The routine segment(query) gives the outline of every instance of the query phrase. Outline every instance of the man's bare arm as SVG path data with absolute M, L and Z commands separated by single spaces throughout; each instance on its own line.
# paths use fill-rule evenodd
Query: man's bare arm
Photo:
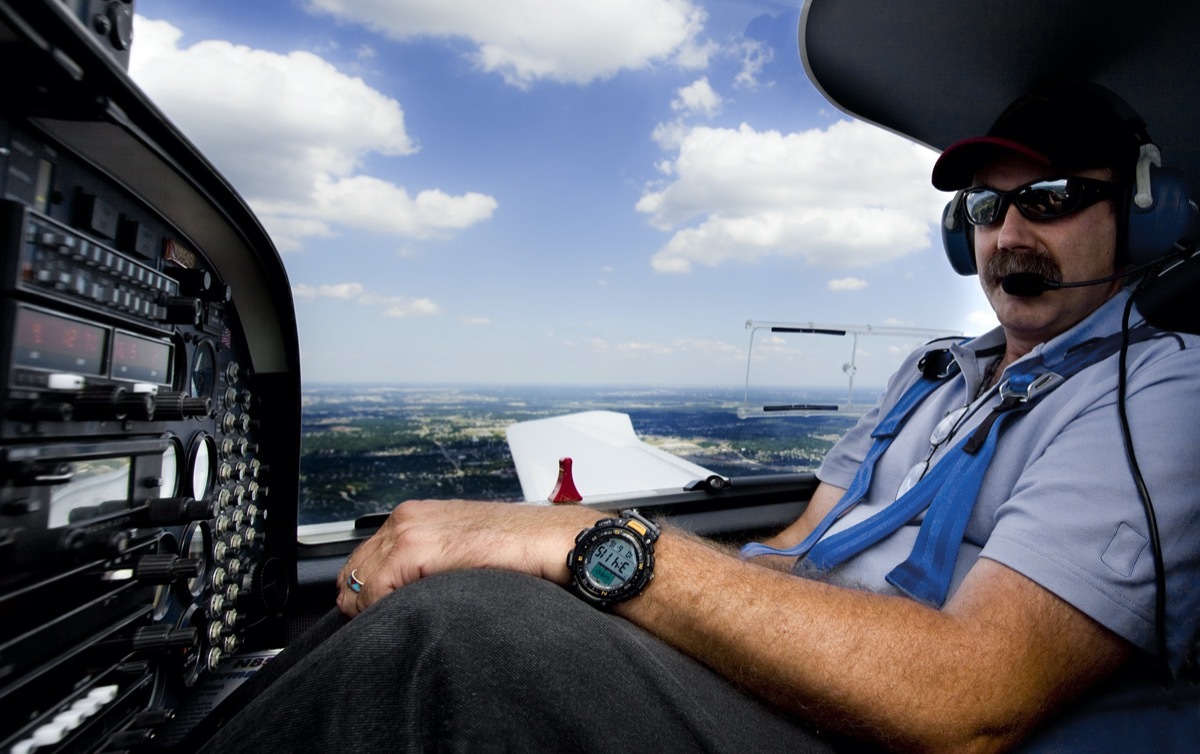
M 693 536 L 667 528 L 657 543 L 655 579 L 642 595 L 617 607 L 621 614 L 752 691 L 819 725 L 879 740 L 894 748 L 964 751 L 1002 750 L 1020 739 L 1052 709 L 1117 668 L 1131 651 L 1129 645 L 1033 582 L 993 561 L 980 560 L 947 606 L 939 611 L 907 599 L 857 591 L 802 579 L 738 559 Z M 598 513 L 578 506 L 538 506 L 419 500 L 398 506 L 379 533 L 353 554 L 340 578 L 343 585 L 353 569 L 366 584 L 358 594 L 342 587 L 338 607 L 352 617 L 395 588 L 439 572 L 476 567 L 511 569 L 567 585 L 566 555 L 579 531 L 595 522 Z M 781 545 L 798 539 L 806 524 L 789 529 Z
M 672 532 L 659 540 L 655 580 L 640 597 L 619 607 L 618 612 L 752 691 L 821 726 L 875 739 L 893 748 L 964 752 L 1003 750 L 1021 739 L 1050 711 L 1117 668 L 1132 652 L 1128 644 L 1040 586 L 994 561 L 980 559 L 950 602 L 940 611 L 910 600 L 840 588 L 733 561 L 683 533 Z

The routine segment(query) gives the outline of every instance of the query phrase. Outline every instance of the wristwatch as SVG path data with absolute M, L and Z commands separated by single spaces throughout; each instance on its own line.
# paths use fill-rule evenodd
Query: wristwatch
M 653 577 L 654 557 L 654 544 L 660 533 L 659 527 L 632 508 L 620 513 L 618 517 L 602 519 L 591 528 L 582 530 L 575 540 L 575 545 L 567 555 L 567 565 L 571 575 L 573 588 L 579 596 L 601 608 L 629 599 L 641 593 Z

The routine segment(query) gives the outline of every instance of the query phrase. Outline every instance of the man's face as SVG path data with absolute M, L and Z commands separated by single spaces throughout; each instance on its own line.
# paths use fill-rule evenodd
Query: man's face
M 1120 289 L 1121 281 L 1085 287 L 1048 291 L 1037 297 L 1018 297 L 1004 292 L 999 283 L 1003 276 L 1016 272 L 1035 272 L 1062 282 L 1075 282 L 1105 277 L 1115 273 L 1116 221 L 1113 201 L 1105 200 L 1055 220 L 1037 222 L 1026 219 L 1010 201 L 1002 216 L 991 226 L 974 227 L 974 247 L 982 287 L 1011 344 L 1027 350 L 1062 333 L 1086 317 Z M 1067 177 L 1023 158 L 1011 157 L 990 164 L 976 174 L 974 185 L 1006 191 L 1039 179 Z M 1111 170 L 1083 170 L 1069 175 L 1111 180 Z

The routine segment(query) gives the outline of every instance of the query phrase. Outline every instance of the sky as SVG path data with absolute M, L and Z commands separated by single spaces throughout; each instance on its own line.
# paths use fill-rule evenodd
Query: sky
M 806 78 L 796 44 L 800 1 L 678 0 L 143 0 L 137 7 L 129 74 L 239 191 L 271 235 L 288 273 L 295 301 L 304 383 L 341 382 L 740 386 L 747 376 L 748 320 L 937 328 L 976 334 L 996 325 L 976 280 L 955 275 L 943 254 L 937 223 L 948 196 L 929 187 L 934 152 L 837 111 Z M 752 384 L 842 385 L 851 346 L 844 338 L 758 335 L 750 371 Z M 860 384 L 880 384 L 903 352 L 921 339 L 863 337 L 855 358 Z

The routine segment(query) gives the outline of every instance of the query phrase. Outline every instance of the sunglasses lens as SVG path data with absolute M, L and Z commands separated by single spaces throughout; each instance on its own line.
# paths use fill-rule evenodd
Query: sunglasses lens
M 972 224 L 984 226 L 990 225 L 996 221 L 1004 196 L 996 191 L 988 189 L 976 189 L 966 193 L 964 198 L 967 217 Z
M 985 187 L 972 189 L 964 193 L 964 206 L 967 219 L 976 226 L 988 226 L 998 221 L 1010 199 L 1025 218 L 1036 221 L 1046 221 L 1059 218 L 1090 206 L 1096 202 L 1114 195 L 1111 183 L 1083 178 L 1036 181 L 1006 192 L 1001 192 Z
M 1069 182 L 1064 180 L 1035 183 L 1018 191 L 1015 201 L 1024 215 L 1032 219 L 1054 219 L 1070 213 L 1077 209 L 1080 201 L 1079 190 L 1073 190 Z

